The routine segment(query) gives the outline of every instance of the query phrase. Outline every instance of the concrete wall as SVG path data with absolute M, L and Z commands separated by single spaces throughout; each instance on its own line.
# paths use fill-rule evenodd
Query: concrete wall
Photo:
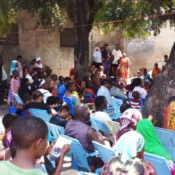
M 171 27 L 170 25 L 170 21 L 167 21 L 166 23 L 161 30 L 160 34 L 156 36 L 152 36 L 145 40 L 137 39 L 130 41 L 126 39 L 124 41 L 124 50 L 130 58 L 132 63 L 131 70 L 130 68 L 131 75 L 136 75 L 137 70 L 142 67 L 145 67 L 149 69 L 147 70 L 151 70 L 153 67 L 155 62 L 159 63 L 160 67 L 163 61 L 163 58 L 165 54 L 169 55 L 174 42 L 175 42 L 175 27 Z
M 43 63 L 51 67 L 54 73 L 61 75 L 67 76 L 69 74 L 69 70 L 73 67 L 74 67 L 74 60 L 73 62 L 74 54 L 74 49 L 72 48 L 60 48 L 60 41 L 59 30 L 48 30 L 50 31 L 44 30 L 38 30 L 37 24 L 38 20 L 38 19 L 37 15 L 33 16 L 32 15 L 27 13 L 27 12 L 22 11 L 22 12 L 18 14 L 19 39 L 19 51 L 24 58 L 24 59 L 29 61 L 36 57 L 41 57 Z

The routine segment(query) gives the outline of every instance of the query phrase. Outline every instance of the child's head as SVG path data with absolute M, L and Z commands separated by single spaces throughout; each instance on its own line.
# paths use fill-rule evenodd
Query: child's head
M 18 57 L 17 55 L 17 60 L 20 62 L 22 62 L 22 56 L 20 54 Z
M 19 72 L 17 70 L 13 70 L 13 72 L 12 73 L 14 78 L 17 78 L 19 76 Z
M 62 84 L 64 81 L 64 77 L 63 76 L 59 76 L 59 78 L 58 78 L 60 83 Z
M 36 74 L 32 77 L 35 83 L 36 82 L 40 79 L 39 78 L 37 74 Z
M 75 91 L 76 89 L 75 83 L 71 81 L 70 80 L 66 86 L 66 89 L 71 92 Z
M 57 98 L 53 96 L 51 96 L 47 98 L 47 104 L 50 108 L 54 108 L 57 103 Z
M 127 103 L 126 102 L 122 104 L 120 108 L 120 112 L 123 113 L 128 109 L 132 107 Z
M 61 117 L 65 119 L 69 117 L 69 114 L 70 110 L 68 105 L 63 103 L 63 105 L 59 108 L 58 113 Z
M 132 96 L 135 100 L 139 100 L 141 97 L 140 98 L 140 93 L 138 91 L 134 91 L 132 94 Z
M 51 78 L 53 81 L 57 81 L 58 78 L 56 74 L 52 74 L 51 77 Z
M 18 151 L 21 150 L 24 152 L 28 153 L 31 158 L 35 159 L 35 160 L 39 158 L 43 155 L 46 150 L 47 145 L 48 133 L 48 129 L 46 123 L 42 120 L 38 118 L 30 116 L 26 117 L 22 117 L 18 119 L 13 123 L 12 128 L 12 136 L 15 148 L 16 148 L 16 154 L 18 154 Z
M 3 125 L 6 131 L 7 130 L 11 129 L 11 127 L 13 123 L 18 117 L 17 115 L 8 113 L 9 114 L 5 114 L 2 120 Z
M 35 90 L 32 95 L 33 100 L 39 102 L 43 102 L 43 95 L 39 90 Z

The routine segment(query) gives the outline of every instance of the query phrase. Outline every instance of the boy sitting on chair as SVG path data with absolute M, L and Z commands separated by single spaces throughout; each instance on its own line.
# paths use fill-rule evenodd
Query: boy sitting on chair
M 32 175 L 42 175 L 46 174 L 44 173 L 39 169 L 34 169 L 34 166 L 37 160 L 38 159 L 43 155 L 46 150 L 47 146 L 48 134 L 48 130 L 47 126 L 44 121 L 38 118 L 34 117 L 21 117 L 23 118 L 19 118 L 13 123 L 12 130 L 12 136 L 15 148 L 16 148 L 16 156 L 10 161 L 2 161 L 0 162 L 0 166 L 1 174 L 6 175 L 4 174 L 13 175 L 25 175 L 23 174 Z M 70 147 L 66 146 L 61 151 L 60 159 L 55 172 L 54 175 L 60 175 L 62 167 L 64 156 L 68 151 Z

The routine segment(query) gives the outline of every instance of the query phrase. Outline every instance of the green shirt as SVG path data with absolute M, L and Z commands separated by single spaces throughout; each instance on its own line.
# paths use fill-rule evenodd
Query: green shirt
M 8 161 L 0 161 L 0 174 L 3 175 L 47 175 L 44 173 L 39 169 L 24 169 L 16 166 L 10 162 Z

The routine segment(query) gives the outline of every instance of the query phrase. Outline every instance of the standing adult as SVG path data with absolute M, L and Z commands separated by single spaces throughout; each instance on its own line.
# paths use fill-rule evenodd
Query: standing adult
M 123 79 L 127 84 L 127 80 L 129 75 L 129 68 L 131 64 L 129 57 L 126 56 L 126 53 L 123 53 L 123 56 L 120 63 L 120 71 Z
M 105 44 L 103 52 L 102 51 L 103 64 L 104 70 L 103 68 L 104 71 L 104 75 L 105 73 L 107 77 L 109 77 L 110 69 L 111 65 L 110 64 L 111 53 L 108 47 L 108 44 Z
M 5 92 L 4 94 L 4 89 L 6 86 L 7 75 L 3 66 L 3 59 L 1 55 L 0 58 L 0 104 L 3 103 Z
M 99 47 L 96 47 L 94 51 L 93 56 L 94 63 L 97 69 L 98 68 L 102 65 L 102 55 Z
M 112 72 L 113 76 L 116 76 L 117 72 L 117 69 L 119 65 L 119 61 L 122 56 L 122 53 L 120 49 L 119 50 L 119 46 L 117 43 L 114 50 L 113 48 L 112 54 L 114 57 L 112 64 Z

